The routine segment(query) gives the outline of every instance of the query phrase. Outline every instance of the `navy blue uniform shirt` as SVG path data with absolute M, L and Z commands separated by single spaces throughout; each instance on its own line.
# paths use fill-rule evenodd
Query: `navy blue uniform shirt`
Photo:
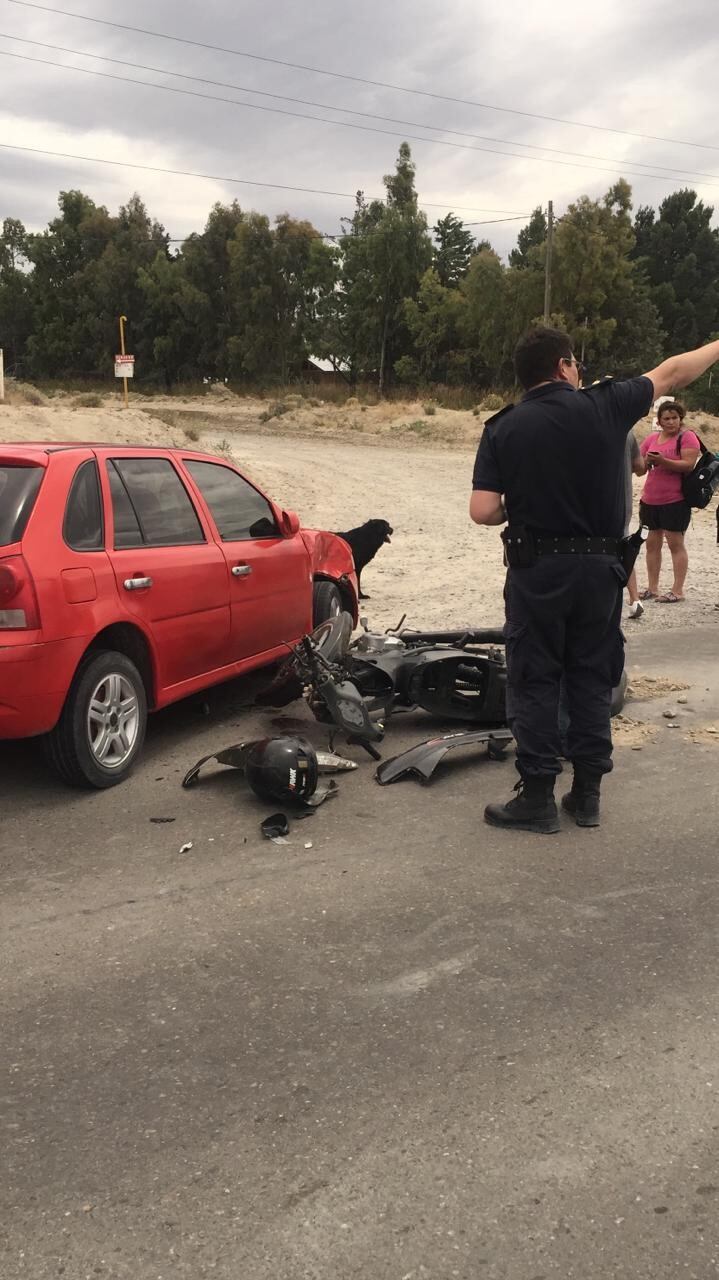
M 633 425 L 650 411 L 654 394 L 653 383 L 644 376 L 626 380 L 609 379 L 579 390 L 560 380 L 529 390 L 518 405 L 506 407 L 487 421 L 478 449 L 473 476 L 473 488 L 503 493 L 509 523 L 527 527 L 539 534 L 623 537 L 626 517 L 625 478 L 626 436 Z

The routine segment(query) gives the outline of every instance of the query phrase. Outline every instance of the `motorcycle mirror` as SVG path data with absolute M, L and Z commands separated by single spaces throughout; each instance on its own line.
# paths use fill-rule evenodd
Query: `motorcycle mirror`
M 389 635 L 399 633 L 403 625 L 406 620 L 407 614 L 403 614 L 398 623 L 395 627 L 390 627 L 385 630 L 385 634 Z

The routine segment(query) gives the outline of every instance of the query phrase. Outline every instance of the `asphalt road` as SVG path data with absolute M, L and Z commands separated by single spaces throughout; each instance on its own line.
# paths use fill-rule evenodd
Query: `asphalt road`
M 270 720 L 241 712 L 247 685 L 214 692 L 207 715 L 194 703 L 156 718 L 142 765 L 127 784 L 106 794 L 75 794 L 55 785 L 30 744 L 0 748 L 1 935 L 2 939 L 0 1270 L 2 1278 L 296 1280 L 517 1280 L 708 1277 L 719 1274 L 719 965 L 716 777 L 719 745 L 693 746 L 661 720 L 662 700 L 639 709 L 660 724 L 658 740 L 639 752 L 622 749 L 606 791 L 602 829 L 548 837 L 499 834 L 480 821 L 484 802 L 510 794 L 513 765 L 457 758 L 426 790 L 410 780 L 380 791 L 369 762 L 340 781 L 340 794 L 277 846 L 261 839 L 258 823 L 267 812 L 231 770 L 183 793 L 179 778 L 199 755 L 268 727 Z M 635 639 L 630 658 L 644 670 L 692 679 L 686 724 L 719 717 L 716 628 Z M 391 725 L 386 755 L 424 735 L 425 721 Z

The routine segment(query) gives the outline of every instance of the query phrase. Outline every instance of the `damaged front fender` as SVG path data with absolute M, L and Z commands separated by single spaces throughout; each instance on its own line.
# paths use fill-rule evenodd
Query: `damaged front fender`
M 358 608 L 359 590 L 352 553 L 346 542 L 331 532 L 302 528 L 301 534 L 310 558 L 313 579 L 324 579 L 335 583 L 341 591 L 344 609 L 352 616 L 353 627 L 358 621 Z

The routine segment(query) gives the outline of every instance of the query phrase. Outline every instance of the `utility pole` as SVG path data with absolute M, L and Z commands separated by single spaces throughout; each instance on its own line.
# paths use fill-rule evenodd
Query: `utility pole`
M 121 315 L 119 319 L 120 345 L 123 358 L 126 353 L 125 348 L 124 325 L 127 320 L 126 315 Z M 128 381 L 126 376 L 123 376 L 123 381 L 124 403 L 126 409 L 128 406 Z
M 580 362 L 584 364 L 585 355 L 586 335 L 588 324 L 588 316 L 585 315 L 583 326 L 582 342 L 581 349 Z
M 545 267 L 544 317 L 545 324 L 549 323 L 551 307 L 551 274 L 552 262 L 553 228 L 554 224 L 553 217 L 553 205 L 552 200 L 548 201 L 547 220 L 547 233 Z

